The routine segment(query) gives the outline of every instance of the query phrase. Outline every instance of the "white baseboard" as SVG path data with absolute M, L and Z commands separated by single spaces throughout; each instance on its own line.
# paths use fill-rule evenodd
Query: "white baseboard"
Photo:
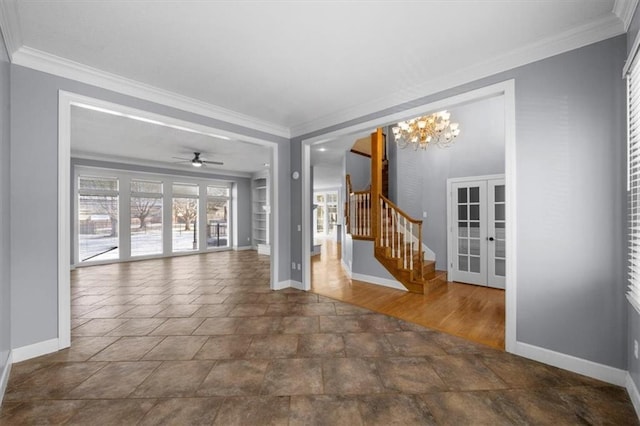
M 43 355 L 55 352 L 59 350 L 60 346 L 58 338 L 48 340 L 14 349 L 12 351 L 12 359 L 14 363 L 23 361 Z
M 518 341 L 515 347 L 515 354 L 547 364 L 600 380 L 615 385 L 624 387 L 627 383 L 627 371 L 569 355 L 553 351 Z
M 232 250 L 237 251 L 252 250 L 255 249 L 251 246 L 233 246 Z
M 272 290 L 281 290 L 287 288 L 294 288 L 299 290 L 306 291 L 305 290 L 302 283 L 297 281 L 291 280 L 287 280 L 276 283 L 273 287 Z
M 295 280 L 290 280 L 290 287 L 303 291 L 307 291 L 306 290 L 303 285 L 302 282 L 294 281 Z
M 408 291 L 402 284 L 394 280 L 387 279 L 378 277 L 372 276 L 356 273 L 351 273 L 351 279 L 356 280 L 362 281 L 395 289 L 404 291 Z
M 626 378 L 626 388 L 627 390 L 637 415 L 640 419 L 640 393 L 635 383 L 629 373 L 627 373 Z
M 13 353 L 9 352 L 6 362 L 5 367 L 0 378 L 0 405 L 2 404 L 3 398 L 5 394 L 10 374 L 12 363 L 12 354 Z

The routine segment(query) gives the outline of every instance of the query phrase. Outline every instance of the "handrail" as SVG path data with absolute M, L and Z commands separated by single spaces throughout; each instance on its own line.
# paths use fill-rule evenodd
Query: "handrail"
M 424 260 L 424 256 L 422 246 L 422 220 L 413 219 L 399 208 L 387 198 L 380 194 L 379 197 L 380 221 L 375 225 L 380 232 L 375 242 L 376 247 L 383 248 L 389 250 L 391 257 L 399 259 L 401 265 L 403 269 L 412 271 L 415 278 L 422 279 Z M 417 255 L 417 260 L 414 259 L 414 255 Z
M 413 223 L 422 223 L 422 220 L 412 218 L 391 201 L 383 195 L 380 195 L 380 198 L 385 202 L 390 205 L 393 209 L 397 211 L 404 217 L 408 220 Z

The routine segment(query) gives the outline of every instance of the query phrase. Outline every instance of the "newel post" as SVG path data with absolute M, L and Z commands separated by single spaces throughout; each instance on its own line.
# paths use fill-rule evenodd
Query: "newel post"
M 380 209 L 379 201 L 382 188 L 382 172 L 383 150 L 383 138 L 382 129 L 378 128 L 375 132 L 371 134 L 371 201 L 371 221 L 370 228 L 377 247 L 380 243 Z

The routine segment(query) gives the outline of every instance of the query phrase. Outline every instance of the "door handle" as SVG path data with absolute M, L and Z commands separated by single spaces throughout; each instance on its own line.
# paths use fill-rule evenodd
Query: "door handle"
M 487 240 L 492 241 L 494 241 L 494 238 L 492 237 L 487 237 Z

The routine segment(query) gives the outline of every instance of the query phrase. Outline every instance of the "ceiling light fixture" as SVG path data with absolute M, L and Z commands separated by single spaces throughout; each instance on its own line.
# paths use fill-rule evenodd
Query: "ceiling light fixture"
M 442 111 L 427 116 L 423 116 L 400 122 L 392 128 L 395 140 L 398 146 L 403 149 L 410 146 L 415 150 L 419 148 L 425 149 L 429 146 L 436 145 L 441 148 L 449 147 L 453 144 L 453 140 L 460 134 L 459 123 L 450 123 L 450 113 L 447 111 Z

